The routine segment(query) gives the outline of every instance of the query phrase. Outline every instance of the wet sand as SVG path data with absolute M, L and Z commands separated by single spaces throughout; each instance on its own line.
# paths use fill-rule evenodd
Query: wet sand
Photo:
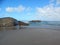
M 0 45 L 60 45 L 60 32 L 57 28 L 57 30 L 52 29 L 40 28 L 23 28 L 25 29 L 12 30 L 8 30 L 0 31 Z

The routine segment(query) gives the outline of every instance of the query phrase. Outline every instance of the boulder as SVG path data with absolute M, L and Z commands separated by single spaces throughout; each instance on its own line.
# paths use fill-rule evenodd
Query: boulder
M 20 27 L 21 26 L 28 26 L 30 24 L 20 21 L 18 21 Z
M 0 18 L 0 27 L 5 27 L 14 26 L 18 25 L 18 21 L 16 19 L 9 17 L 3 17 L 5 18 Z

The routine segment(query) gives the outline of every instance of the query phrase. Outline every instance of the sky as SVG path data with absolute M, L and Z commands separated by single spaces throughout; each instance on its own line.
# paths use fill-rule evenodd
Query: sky
M 36 20 L 49 21 L 60 21 L 60 0 L 0 0 L 0 18 L 5 17 L 12 17 L 18 20 Z

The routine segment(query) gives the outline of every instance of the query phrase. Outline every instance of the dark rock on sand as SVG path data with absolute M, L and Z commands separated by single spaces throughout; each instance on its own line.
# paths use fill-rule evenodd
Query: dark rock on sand
M 0 27 L 5 27 L 14 26 L 18 25 L 18 21 L 16 19 L 9 17 L 3 17 L 5 18 L 0 18 Z
M 28 26 L 29 24 L 21 21 L 17 21 L 19 22 L 19 26 Z

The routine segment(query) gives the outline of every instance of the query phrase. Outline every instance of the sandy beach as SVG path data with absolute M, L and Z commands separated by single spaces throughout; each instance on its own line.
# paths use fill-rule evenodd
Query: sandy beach
M 10 30 L 0 31 L 0 45 L 60 45 L 60 31 L 58 30 L 49 29 L 43 28 L 23 28 L 25 29 L 14 30 Z

